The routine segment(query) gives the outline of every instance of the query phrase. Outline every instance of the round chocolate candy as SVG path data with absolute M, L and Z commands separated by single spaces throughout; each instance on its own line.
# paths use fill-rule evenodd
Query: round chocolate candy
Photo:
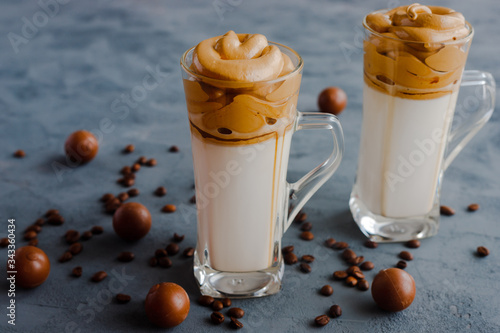
M 71 162 L 79 164 L 86 163 L 92 160 L 96 155 L 98 151 L 98 141 L 95 136 L 91 133 L 87 131 L 83 130 L 78 130 L 80 131 L 73 132 L 67 139 L 65 143 L 65 151 L 66 155 Z
M 151 215 L 147 208 L 142 204 L 134 202 L 130 202 L 121 205 L 114 214 L 113 219 L 113 228 L 117 235 L 123 239 L 130 241 L 138 240 L 144 237 L 149 231 L 151 227 Z
M 50 262 L 44 251 L 34 246 L 25 246 L 18 248 L 15 252 L 15 264 L 11 264 L 8 260 L 7 265 L 7 271 L 16 271 L 15 276 L 15 281 L 16 285 L 25 288 L 33 288 L 42 284 L 47 278 L 50 272 Z
M 335 115 L 339 115 L 344 109 L 347 103 L 347 96 L 345 92 L 341 89 L 337 87 L 328 87 L 321 92 L 318 98 L 318 106 L 321 112 L 331 113 Z
M 189 313 L 190 305 L 190 300 L 185 290 L 180 286 L 174 283 L 165 282 L 155 285 L 150 289 L 145 302 L 146 315 L 151 322 L 157 326 L 164 328 L 170 328 L 178 325 L 184 321 Z
M 387 311 L 395 312 L 403 310 L 410 306 L 414 299 L 416 291 L 414 279 L 410 274 L 403 270 L 398 268 L 389 268 L 380 271 L 375 277 L 372 283 L 372 296 L 376 304 L 381 308 Z

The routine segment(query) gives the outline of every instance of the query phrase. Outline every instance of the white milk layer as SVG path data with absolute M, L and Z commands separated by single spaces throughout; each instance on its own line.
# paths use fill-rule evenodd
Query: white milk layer
M 275 224 L 283 219 L 285 198 L 286 175 L 292 132 L 288 131 L 284 136 L 267 140 L 261 143 L 238 146 L 220 145 L 200 140 L 196 135 L 192 135 L 192 143 L 198 216 L 198 234 L 197 251 L 201 261 L 206 249 L 208 253 L 210 266 L 216 270 L 238 272 L 261 270 L 270 267 L 273 259 L 274 252 L 275 233 L 282 229 Z
M 458 94 L 458 91 L 435 99 L 423 100 L 405 99 L 382 93 L 372 88 L 365 83 L 363 95 L 363 120 L 357 179 L 356 183 L 359 197 L 372 213 L 389 217 L 399 218 L 424 215 L 430 212 L 433 206 L 445 148 Z

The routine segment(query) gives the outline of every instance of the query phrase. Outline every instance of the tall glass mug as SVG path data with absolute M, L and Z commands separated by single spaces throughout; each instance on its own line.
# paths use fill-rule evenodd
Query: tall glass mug
M 284 269 L 281 251 L 281 238 L 300 209 L 319 187 L 334 173 L 341 161 L 343 150 L 343 136 L 341 126 L 336 117 L 319 113 L 300 113 L 296 108 L 303 64 L 301 57 L 292 49 L 276 43 L 268 43 L 279 48 L 292 62 L 293 70 L 288 74 L 269 81 L 245 82 L 216 79 L 194 72 L 192 65 L 194 47 L 182 55 L 181 64 L 191 132 L 198 218 L 196 251 L 194 259 L 194 273 L 203 294 L 218 297 L 256 297 L 274 294 L 280 290 Z M 287 183 L 286 178 L 292 133 L 302 129 L 329 129 L 333 135 L 334 147 L 328 159 L 294 184 Z M 288 204 L 290 196 L 298 200 L 295 206 L 289 213 Z
M 381 242 L 404 241 L 432 236 L 437 233 L 440 213 L 440 190 L 443 173 L 464 146 L 490 118 L 494 109 L 495 83 L 491 74 L 478 71 L 463 71 L 474 30 L 461 14 L 442 7 L 427 7 L 416 4 L 388 11 L 384 9 L 365 16 L 363 115 L 357 176 L 350 200 L 350 208 L 354 219 L 364 234 L 373 240 Z M 459 119 L 451 130 L 459 89 L 463 86 L 461 97 L 466 107 L 461 109 Z M 462 113 L 470 104 L 478 107 L 468 114 Z M 442 31 L 440 26 L 426 27 L 427 22 L 444 25 Z

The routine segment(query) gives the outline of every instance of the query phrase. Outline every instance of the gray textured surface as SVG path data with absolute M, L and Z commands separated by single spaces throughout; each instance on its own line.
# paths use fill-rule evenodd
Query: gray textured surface
M 314 110 L 318 93 L 326 86 L 338 85 L 346 89 L 350 103 L 341 118 L 345 133 L 345 158 L 337 173 L 305 206 L 317 238 L 311 242 L 300 241 L 298 227 L 293 225 L 284 238 L 284 244 L 295 244 L 297 254 L 312 254 L 316 257 L 311 275 L 302 274 L 297 267 L 287 266 L 282 292 L 271 298 L 234 301 L 248 313 L 242 320 L 247 331 L 299 332 L 313 330 L 313 319 L 336 303 L 343 307 L 343 315 L 324 329 L 347 332 L 500 332 L 500 247 L 499 206 L 500 188 L 500 111 L 496 111 L 492 119 L 455 161 L 444 177 L 442 202 L 457 208 L 456 216 L 443 218 L 438 236 L 424 241 L 407 269 L 416 279 L 417 295 L 412 307 L 400 313 L 388 314 L 376 309 L 369 293 L 351 289 L 329 279 L 332 272 L 345 267 L 337 253 L 322 246 L 327 236 L 349 242 L 354 250 L 375 263 L 377 269 L 367 274 L 370 282 L 377 270 L 394 265 L 403 246 L 399 244 L 382 245 L 374 251 L 363 247 L 364 238 L 350 217 L 347 202 L 355 174 L 361 119 L 361 53 L 358 48 L 361 17 L 372 10 L 410 2 L 386 1 L 278 1 L 141 1 L 122 0 L 94 2 L 69 1 L 15 52 L 8 41 L 7 33 L 22 34 L 23 17 L 41 19 L 37 2 L 1 1 L 0 17 L 0 236 L 5 237 L 7 218 L 16 218 L 18 242 L 21 246 L 22 230 L 49 208 L 58 208 L 67 221 L 62 227 L 45 227 L 40 235 L 40 244 L 53 263 L 50 278 L 35 290 L 17 290 L 17 317 L 15 329 L 7 324 L 5 305 L 7 301 L 5 275 L 2 270 L 0 331 L 37 332 L 63 332 L 73 328 L 82 332 L 158 331 L 148 323 L 143 310 L 143 301 L 150 287 L 161 280 L 181 283 L 194 301 L 199 295 L 191 270 L 191 261 L 176 257 L 170 270 L 148 268 L 147 261 L 156 248 L 166 246 L 174 232 L 187 235 L 182 246 L 194 246 L 196 238 L 194 215 L 186 220 L 179 212 L 169 215 L 159 212 L 166 202 L 189 207 L 193 180 L 189 134 L 178 61 L 183 51 L 201 40 L 233 29 L 238 32 L 263 33 L 271 40 L 291 46 L 303 56 L 305 63 L 299 106 L 301 110 Z M 135 244 L 123 243 L 112 231 L 110 216 L 102 213 L 98 199 L 103 193 L 124 191 L 115 182 L 120 168 L 142 155 L 157 158 L 158 167 L 140 170 L 136 185 L 142 194 L 134 200 L 145 204 L 153 214 L 153 230 L 146 238 Z M 435 1 L 463 12 L 476 30 L 467 68 L 490 71 L 500 79 L 498 5 L 497 0 L 471 1 Z M 52 168 L 53 162 L 64 163 L 63 144 L 67 135 L 77 129 L 99 130 L 103 120 L 108 118 L 113 130 L 103 135 L 99 155 L 91 164 L 76 169 L 70 168 L 58 180 Z M 298 133 L 294 138 L 288 179 L 296 179 L 325 157 L 329 147 L 322 144 L 322 133 Z M 112 102 L 141 84 L 149 66 L 155 68 L 158 64 L 164 73 L 160 85 L 126 113 L 113 113 Z M 106 233 L 85 243 L 83 253 L 68 263 L 60 264 L 57 259 L 66 247 L 62 239 L 65 230 L 73 228 L 83 231 L 96 224 L 104 226 Z M 127 273 L 133 277 L 122 289 L 133 297 L 128 305 L 104 304 L 111 289 L 123 286 L 111 277 L 99 284 L 88 281 L 93 272 L 103 270 Z M 214 327 L 208 321 L 210 311 L 192 302 L 189 318 L 172 332 L 229 330 L 229 326 Z M 115 256 L 126 248 L 136 253 L 136 260 L 128 264 L 117 263 Z M 473 254 L 478 245 L 488 246 L 493 254 L 482 260 Z M 327 282 L 336 290 L 331 297 L 319 296 L 316 291 Z M 167 186 L 169 192 L 165 198 L 154 197 L 151 192 L 159 185 Z M 78 279 L 69 276 L 72 266 L 83 265 L 84 275 Z M 128 143 L 136 144 L 136 153 L 124 155 L 119 152 Z M 471 201 L 482 204 L 478 212 L 468 213 L 465 209 Z M 22 148 L 28 155 L 23 159 L 14 159 L 11 153 Z M 172 143 L 182 150 L 175 155 L 166 151 Z M 7 260 L 4 248 L 0 253 L 0 266 Z M 341 45 L 352 54 L 342 53 Z

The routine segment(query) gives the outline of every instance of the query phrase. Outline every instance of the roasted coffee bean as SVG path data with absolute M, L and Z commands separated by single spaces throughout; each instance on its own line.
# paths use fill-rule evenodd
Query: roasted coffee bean
M 211 306 L 214 311 L 219 311 L 223 309 L 224 307 L 223 303 L 219 300 L 215 300 L 212 304 Z
M 198 299 L 198 303 L 203 306 L 207 306 L 205 307 L 211 306 L 211 304 L 215 301 L 213 297 L 206 295 L 201 295 Z
M 306 222 L 302 224 L 300 228 L 303 231 L 308 231 L 312 230 L 312 223 L 310 222 Z
M 158 262 L 158 259 L 155 257 L 151 257 L 149 260 L 149 266 L 153 267 L 157 266 Z
M 28 245 L 33 246 L 37 246 L 39 241 L 38 242 L 38 238 L 33 238 L 35 239 L 31 239 L 28 243 Z
M 127 251 L 123 251 L 125 252 L 122 252 L 118 255 L 117 260 L 121 262 L 129 262 L 133 260 L 134 260 L 135 256 L 134 253 Z
M 301 258 L 301 260 L 307 263 L 311 263 L 314 262 L 315 258 L 314 256 L 310 255 L 303 255 Z
M 366 240 L 368 241 L 365 241 L 364 246 L 368 248 L 372 248 L 373 249 L 378 247 L 378 243 L 375 242 L 370 240 Z
M 216 311 L 211 314 L 211 320 L 214 324 L 218 325 L 224 322 L 225 318 L 223 314 L 219 312 Z
M 60 215 L 58 210 L 56 209 L 50 209 L 43 215 L 47 218 L 53 215 Z
M 332 238 L 328 238 L 325 242 L 325 245 L 330 248 L 334 247 L 333 246 L 336 242 L 336 240 Z
M 332 248 L 336 250 L 342 250 L 348 248 L 348 243 L 344 242 L 340 241 L 342 242 L 336 242 L 336 243 L 332 245 Z
M 288 245 L 290 246 L 286 246 L 282 248 L 282 254 L 286 255 L 284 254 L 290 253 L 294 251 L 294 246 L 292 245 Z
M 315 318 L 315 324 L 318 326 L 324 326 L 328 324 L 330 320 L 328 316 L 324 315 L 320 315 Z
M 312 270 L 309 264 L 305 263 L 301 263 L 299 267 L 302 272 L 306 273 L 310 273 Z
M 19 158 L 24 158 L 26 154 L 25 153 L 23 150 L 16 150 L 13 155 L 14 157 Z
M 103 202 L 107 202 L 115 197 L 114 195 L 110 193 L 107 193 L 102 195 L 101 200 Z
M 62 263 L 66 262 L 72 259 L 73 256 L 71 252 L 67 251 L 59 258 L 59 262 Z
M 37 233 L 37 234 L 42 231 L 41 230 L 42 228 L 38 225 L 34 224 L 29 226 L 25 229 L 25 233 L 31 231 L 33 231 Z
M 117 184 L 123 184 L 124 180 L 124 178 L 118 178 L 116 181 Z
M 141 166 L 142 165 L 138 163 L 134 163 L 131 168 L 132 172 L 136 172 L 140 170 Z
M 104 231 L 102 226 L 93 226 L 91 229 L 92 234 L 96 235 L 104 233 L 102 232 Z
M 307 217 L 307 214 L 301 211 L 296 215 L 296 216 L 294 220 L 296 222 L 301 223 L 305 221 L 306 221 Z
M 61 225 L 64 223 L 64 219 L 61 215 L 55 214 L 54 215 L 50 215 L 47 219 L 47 223 L 53 225 Z
M 160 197 L 165 196 L 163 195 L 167 194 L 167 189 L 165 187 L 162 186 L 158 187 L 155 191 L 155 195 L 159 196 Z
M 172 262 L 170 258 L 166 257 L 162 257 L 158 258 L 158 263 L 160 267 L 165 268 L 170 268 L 172 266 Z
M 118 294 L 117 294 L 115 298 L 117 302 L 117 303 L 121 304 L 125 304 L 131 301 L 131 296 L 124 294 L 120 294 L 122 293 Z
M 362 291 L 367 291 L 369 288 L 369 282 L 367 280 L 363 279 L 362 279 L 358 281 L 357 288 Z
M 122 203 L 128 199 L 129 199 L 129 196 L 127 192 L 124 192 L 120 193 L 117 197 Z
M 77 242 L 77 243 L 72 244 L 69 248 L 69 252 L 74 256 L 74 255 L 78 255 L 83 249 L 83 248 L 82 244 Z
M 79 234 L 78 230 L 70 229 L 66 231 L 64 235 L 64 238 L 69 238 L 73 237 L 74 234 Z
M 347 260 L 352 259 L 357 257 L 356 253 L 353 250 L 349 249 L 345 249 L 342 253 L 342 259 Z
M 68 231 L 65 236 L 65 239 L 68 244 L 72 244 L 77 242 L 80 238 L 80 234 L 78 231 L 74 230 L 68 230 Z
M 124 175 L 123 179 L 125 180 L 126 179 L 130 179 L 134 180 L 136 179 L 136 175 L 133 173 L 129 173 L 125 175 Z M 132 168 L 131 171 L 133 171 Z
M 304 231 L 300 234 L 300 238 L 307 241 L 310 241 L 314 239 L 314 236 L 312 232 L 308 231 Z
M 477 211 L 480 207 L 479 204 L 475 203 L 471 204 L 467 207 L 467 209 L 469 212 L 473 212 Z
M 337 280 L 342 280 L 347 278 L 348 277 L 348 273 L 345 271 L 335 271 L 333 274 L 333 278 Z
M 97 271 L 91 278 L 91 280 L 94 282 L 101 282 L 103 280 L 107 277 L 107 273 L 104 271 Z
M 358 280 L 366 278 L 365 277 L 365 275 L 360 271 L 355 271 L 350 275 Z
M 440 213 L 441 215 L 450 216 L 454 215 L 455 213 L 454 209 L 450 208 L 452 207 L 442 205 L 441 207 L 440 205 Z
M 364 261 L 364 256 L 360 256 L 346 260 L 346 263 L 350 265 L 358 265 Z
M 370 261 L 366 261 L 364 262 L 359 266 L 361 270 L 367 271 L 372 270 L 374 268 L 374 264 Z
M 2 238 L 0 240 L 0 248 L 4 248 L 8 246 L 10 243 L 9 239 L 6 237 Z
M 419 240 L 410 240 L 405 243 L 406 247 L 411 248 L 419 248 L 421 244 Z
M 165 257 L 168 255 L 167 251 L 164 249 L 157 249 L 155 252 L 155 256 L 156 258 Z
M 183 252 L 183 256 L 188 258 L 193 256 L 194 254 L 195 249 L 191 247 L 186 248 Z
M 132 170 L 130 166 L 124 166 L 120 171 L 121 174 L 123 175 L 127 175 L 132 173 Z
M 37 237 L 37 233 L 36 232 L 31 230 L 32 231 L 29 231 L 25 233 L 24 234 L 24 239 L 29 241 L 30 240 L 31 240 Z
M 298 258 L 297 257 L 293 252 L 290 252 L 284 255 L 284 260 L 285 264 L 290 265 L 292 265 L 298 262 Z
M 138 196 L 140 192 L 139 191 L 138 189 L 134 188 L 133 188 L 129 190 L 128 189 L 127 193 L 129 196 L 130 197 L 134 197 Z
M 82 274 L 82 268 L 81 266 L 77 266 L 72 269 L 72 275 L 76 277 L 80 277 Z
M 354 266 L 350 266 L 346 271 L 347 274 L 349 275 L 353 275 L 354 272 L 359 271 L 360 271 L 360 268 L 358 266 L 352 265 Z
M 152 167 L 157 165 L 157 163 L 156 159 L 152 158 L 153 159 L 149 159 L 145 164 L 147 166 Z
M 117 198 L 113 198 L 106 203 L 105 208 L 106 212 L 111 214 L 115 212 L 120 206 L 121 205 L 121 201 Z
M 125 153 L 131 153 L 135 150 L 135 146 L 131 144 L 130 144 L 126 146 L 123 151 Z
M 147 160 L 147 158 L 143 156 L 142 156 L 135 162 L 140 164 L 142 165 L 146 164 Z
M 169 152 L 173 152 L 174 153 L 179 152 L 179 150 L 178 146 L 174 145 L 173 145 L 169 148 Z
M 130 187 L 134 185 L 135 184 L 135 180 L 132 178 L 125 178 L 122 183 L 123 186 L 126 187 Z
M 404 260 L 409 261 L 413 260 L 413 256 L 410 252 L 406 251 L 402 251 L 399 253 L 399 257 Z
M 338 305 L 334 305 L 330 307 L 329 314 L 332 318 L 337 318 L 341 316 L 342 314 L 342 310 L 340 306 Z
M 231 306 L 232 302 L 231 299 L 227 298 L 223 298 L 221 301 L 224 307 L 228 307 Z
M 233 307 L 229 309 L 227 313 L 230 317 L 233 317 L 239 319 L 243 317 L 245 313 L 243 309 L 237 307 Z
M 168 213 L 172 213 L 176 211 L 176 206 L 172 204 L 168 204 L 166 205 L 162 208 L 162 212 Z
M 171 243 L 167 245 L 166 250 L 169 256 L 174 255 L 176 255 L 179 251 L 179 245 L 175 243 Z
M 329 296 L 333 294 L 333 288 L 329 285 L 325 285 L 320 289 L 320 293 L 325 296 Z
M 396 267 L 401 269 L 405 269 L 407 266 L 407 262 L 403 260 L 401 260 L 397 262 Z
M 85 240 L 83 241 L 90 240 L 93 236 L 93 234 L 90 230 L 88 231 L 83 232 L 81 236 L 81 240 Z
M 483 257 L 485 257 L 489 255 L 490 253 L 489 249 L 487 249 L 487 248 L 483 246 L 479 246 L 477 249 L 477 252 L 478 256 Z
M 196 202 L 196 197 L 194 194 L 190 199 L 190 203 L 195 204 Z
M 239 329 L 243 328 L 243 324 L 235 318 L 234 317 L 230 317 L 230 326 L 235 329 Z
M 36 225 L 40 226 L 40 227 L 44 225 L 45 224 L 45 220 L 41 218 L 37 219 L 34 223 Z
M 345 281 L 348 286 L 351 287 L 355 287 L 357 285 L 358 281 L 355 277 L 351 276 L 348 276 Z
M 174 242 L 178 242 L 178 243 L 183 241 L 185 237 L 184 235 L 179 235 L 176 233 L 174 233 L 173 240 Z

